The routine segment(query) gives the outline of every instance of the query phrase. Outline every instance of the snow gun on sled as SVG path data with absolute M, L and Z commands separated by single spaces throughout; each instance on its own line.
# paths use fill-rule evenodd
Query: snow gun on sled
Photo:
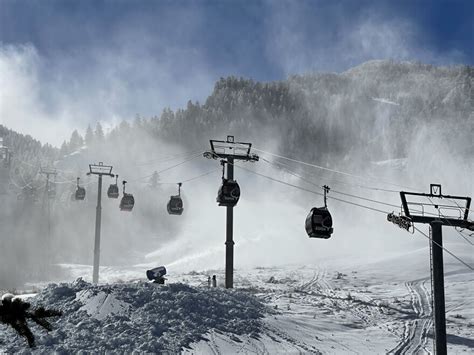
M 164 284 L 166 279 L 163 277 L 165 276 L 167 272 L 165 267 L 164 266 L 160 266 L 153 269 L 149 270 L 146 271 L 147 278 L 151 281 L 153 281 L 153 283 Z

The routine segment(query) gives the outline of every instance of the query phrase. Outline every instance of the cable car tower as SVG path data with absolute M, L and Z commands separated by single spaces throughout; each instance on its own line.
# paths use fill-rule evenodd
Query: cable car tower
M 101 162 L 98 164 L 89 164 L 90 171 L 86 175 L 98 175 L 98 192 L 96 212 L 95 234 L 94 249 L 93 276 L 93 283 L 98 283 L 99 275 L 100 247 L 100 241 L 101 219 L 101 208 L 102 180 L 102 176 L 108 176 L 113 178 L 115 176 L 112 172 L 113 167 L 105 165 Z M 84 197 L 85 195 L 85 189 L 84 191 Z M 79 190 L 79 184 L 78 187 Z
M 11 166 L 11 162 L 12 154 L 8 147 L 3 145 L 3 139 L 4 138 L 0 137 L 0 159 L 4 168 L 8 168 Z
M 403 210 L 402 216 L 397 216 L 393 213 L 388 214 L 387 220 L 397 225 L 401 228 L 408 230 L 412 227 L 414 223 L 420 223 L 429 224 L 431 233 L 430 243 L 431 260 L 432 264 L 431 271 L 435 336 L 435 354 L 440 355 L 447 354 L 444 279 L 443 249 L 442 234 L 442 226 L 458 227 L 467 229 L 474 230 L 474 222 L 468 220 L 471 201 L 470 197 L 443 195 L 441 191 L 441 185 L 437 184 L 430 184 L 430 193 L 400 192 Z M 425 211 L 430 207 L 434 209 L 434 213 Z M 465 202 L 463 208 L 456 200 Z M 446 204 L 450 200 L 454 205 Z M 406 200 L 408 196 L 412 201 Z M 433 200 L 440 201 L 436 204 Z M 460 213 L 462 209 L 464 213 Z M 453 212 L 457 214 L 453 216 Z
M 6 146 L 4 146 L 3 139 L 4 138 L 0 137 L 0 194 L 7 194 L 8 190 L 7 187 L 7 182 L 9 179 L 9 171 L 11 166 L 12 154 L 11 150 Z
M 43 210 L 46 206 L 47 216 L 47 237 L 48 239 L 43 247 L 48 249 L 45 250 L 49 250 L 49 245 L 50 247 L 52 241 L 51 230 L 51 199 L 55 197 L 56 191 L 56 186 L 54 182 L 52 185 L 50 177 L 56 178 L 57 172 L 55 168 L 49 167 L 43 168 L 45 167 L 40 167 L 40 174 L 41 174 L 46 176 L 46 183 L 43 198 Z
M 227 166 L 227 176 L 223 180 L 223 184 L 219 190 L 217 201 L 219 202 L 219 205 L 226 207 L 226 242 L 225 285 L 226 288 L 233 288 L 234 241 L 233 240 L 233 208 L 236 204 L 240 195 L 240 189 L 237 197 L 236 193 L 238 186 L 234 178 L 234 161 L 238 160 L 254 162 L 258 161 L 259 157 L 255 154 L 250 154 L 252 143 L 235 142 L 234 136 L 228 135 L 226 141 L 216 140 L 210 140 L 211 150 L 203 153 L 203 156 L 210 159 L 222 159 Z

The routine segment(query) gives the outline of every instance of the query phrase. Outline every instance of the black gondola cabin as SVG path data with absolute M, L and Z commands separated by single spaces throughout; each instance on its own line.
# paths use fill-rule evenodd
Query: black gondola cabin
M 180 215 L 182 214 L 184 209 L 183 206 L 183 202 L 180 196 L 178 195 L 174 195 L 176 196 L 171 196 L 169 201 L 167 205 L 167 210 L 170 215 Z
M 178 184 L 177 182 L 178 188 L 178 195 L 171 196 L 169 201 L 167 205 L 167 210 L 170 215 L 181 215 L 184 209 L 183 206 L 183 202 L 180 196 L 182 183 L 180 181 Z
M 317 208 L 315 207 L 311 209 L 311 210 L 306 219 L 305 226 L 307 234 L 311 238 L 319 238 L 326 239 L 330 238 L 333 232 L 333 224 L 331 215 L 326 207 Z
M 107 191 L 107 195 L 109 198 L 116 199 L 119 197 L 119 189 L 117 181 L 119 176 L 117 174 L 116 176 L 116 180 L 115 184 L 111 184 L 108 189 Z
M 73 199 L 76 200 L 84 200 L 85 198 L 86 192 L 85 188 L 80 186 L 79 183 L 80 179 L 81 178 L 77 177 L 77 184 L 75 193 L 73 195 Z
M 220 206 L 233 207 L 238 203 L 240 196 L 240 188 L 238 184 L 235 180 L 231 180 L 223 179 L 223 182 L 221 186 L 218 191 L 218 194 L 216 200 Z
M 126 212 L 132 211 L 135 202 L 134 197 L 133 195 L 125 192 L 125 186 L 127 182 L 127 181 L 124 180 L 123 183 L 123 196 L 120 202 L 120 203 L 119 207 L 121 211 L 128 211 Z
M 119 189 L 117 185 L 118 184 L 111 184 L 108 188 L 107 192 L 107 196 L 110 198 L 117 199 L 119 196 Z
M 84 187 L 77 186 L 75 193 L 75 200 L 83 200 L 85 199 L 86 191 Z
M 124 193 L 124 195 L 121 200 L 120 205 L 119 207 L 121 211 L 132 211 L 132 210 L 134 206 L 134 202 L 135 202 L 134 198 L 132 194 Z

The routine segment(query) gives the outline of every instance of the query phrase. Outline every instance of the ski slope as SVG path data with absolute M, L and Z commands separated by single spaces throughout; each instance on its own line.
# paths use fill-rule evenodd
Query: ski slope
M 394 354 L 433 353 L 429 265 L 429 249 L 423 248 L 406 253 L 380 257 L 369 261 L 355 258 L 332 259 L 309 265 L 296 264 L 235 269 L 235 290 L 222 289 L 224 277 L 223 270 L 188 271 L 176 273 L 169 269 L 168 285 L 163 286 L 147 283 L 142 266 L 101 268 L 101 286 L 90 285 L 91 267 L 82 265 L 63 265 L 72 278 L 82 277 L 87 281 L 77 280 L 72 283 L 48 286 L 29 300 L 62 309 L 66 314 L 54 322 L 54 330 L 48 334 L 33 325 L 33 330 L 37 335 L 39 353 L 90 351 L 117 351 L 130 352 L 134 350 L 149 352 L 169 351 L 173 353 L 197 354 L 351 354 Z M 452 354 L 472 353 L 474 349 L 474 273 L 446 257 L 445 268 L 448 350 Z M 0 350 L 9 353 L 28 351 L 23 340 L 2 324 L 0 328 Z M 450 247 L 472 264 L 472 255 L 460 245 Z M 219 288 L 207 288 L 207 276 L 216 274 Z

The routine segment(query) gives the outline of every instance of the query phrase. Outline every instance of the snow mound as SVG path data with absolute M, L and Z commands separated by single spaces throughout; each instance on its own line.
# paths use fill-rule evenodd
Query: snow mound
M 53 331 L 47 333 L 31 323 L 30 325 L 37 339 L 37 347 L 33 352 L 46 353 L 74 353 L 83 351 L 97 353 L 111 352 L 128 353 L 133 351 L 159 353 L 178 353 L 192 343 L 202 340 L 206 340 L 205 335 L 211 331 L 240 335 L 246 335 L 257 338 L 262 327 L 262 319 L 269 309 L 255 297 L 245 292 L 215 288 L 197 288 L 182 284 L 159 285 L 145 282 L 104 285 L 93 285 L 78 278 L 73 284 L 51 284 L 30 300 L 33 305 L 42 305 L 63 311 L 63 316 L 53 322 Z M 10 353 L 29 352 L 24 339 L 15 335 L 12 328 L 0 331 L 0 343 L 3 351 Z
M 99 320 L 101 320 L 112 314 L 124 314 L 130 308 L 129 304 L 123 301 L 117 299 L 113 294 L 109 294 L 102 291 L 97 294 L 92 290 L 84 290 L 77 293 L 76 298 L 78 300 L 83 301 L 84 305 L 79 310 L 85 310 L 90 316 L 94 317 Z

